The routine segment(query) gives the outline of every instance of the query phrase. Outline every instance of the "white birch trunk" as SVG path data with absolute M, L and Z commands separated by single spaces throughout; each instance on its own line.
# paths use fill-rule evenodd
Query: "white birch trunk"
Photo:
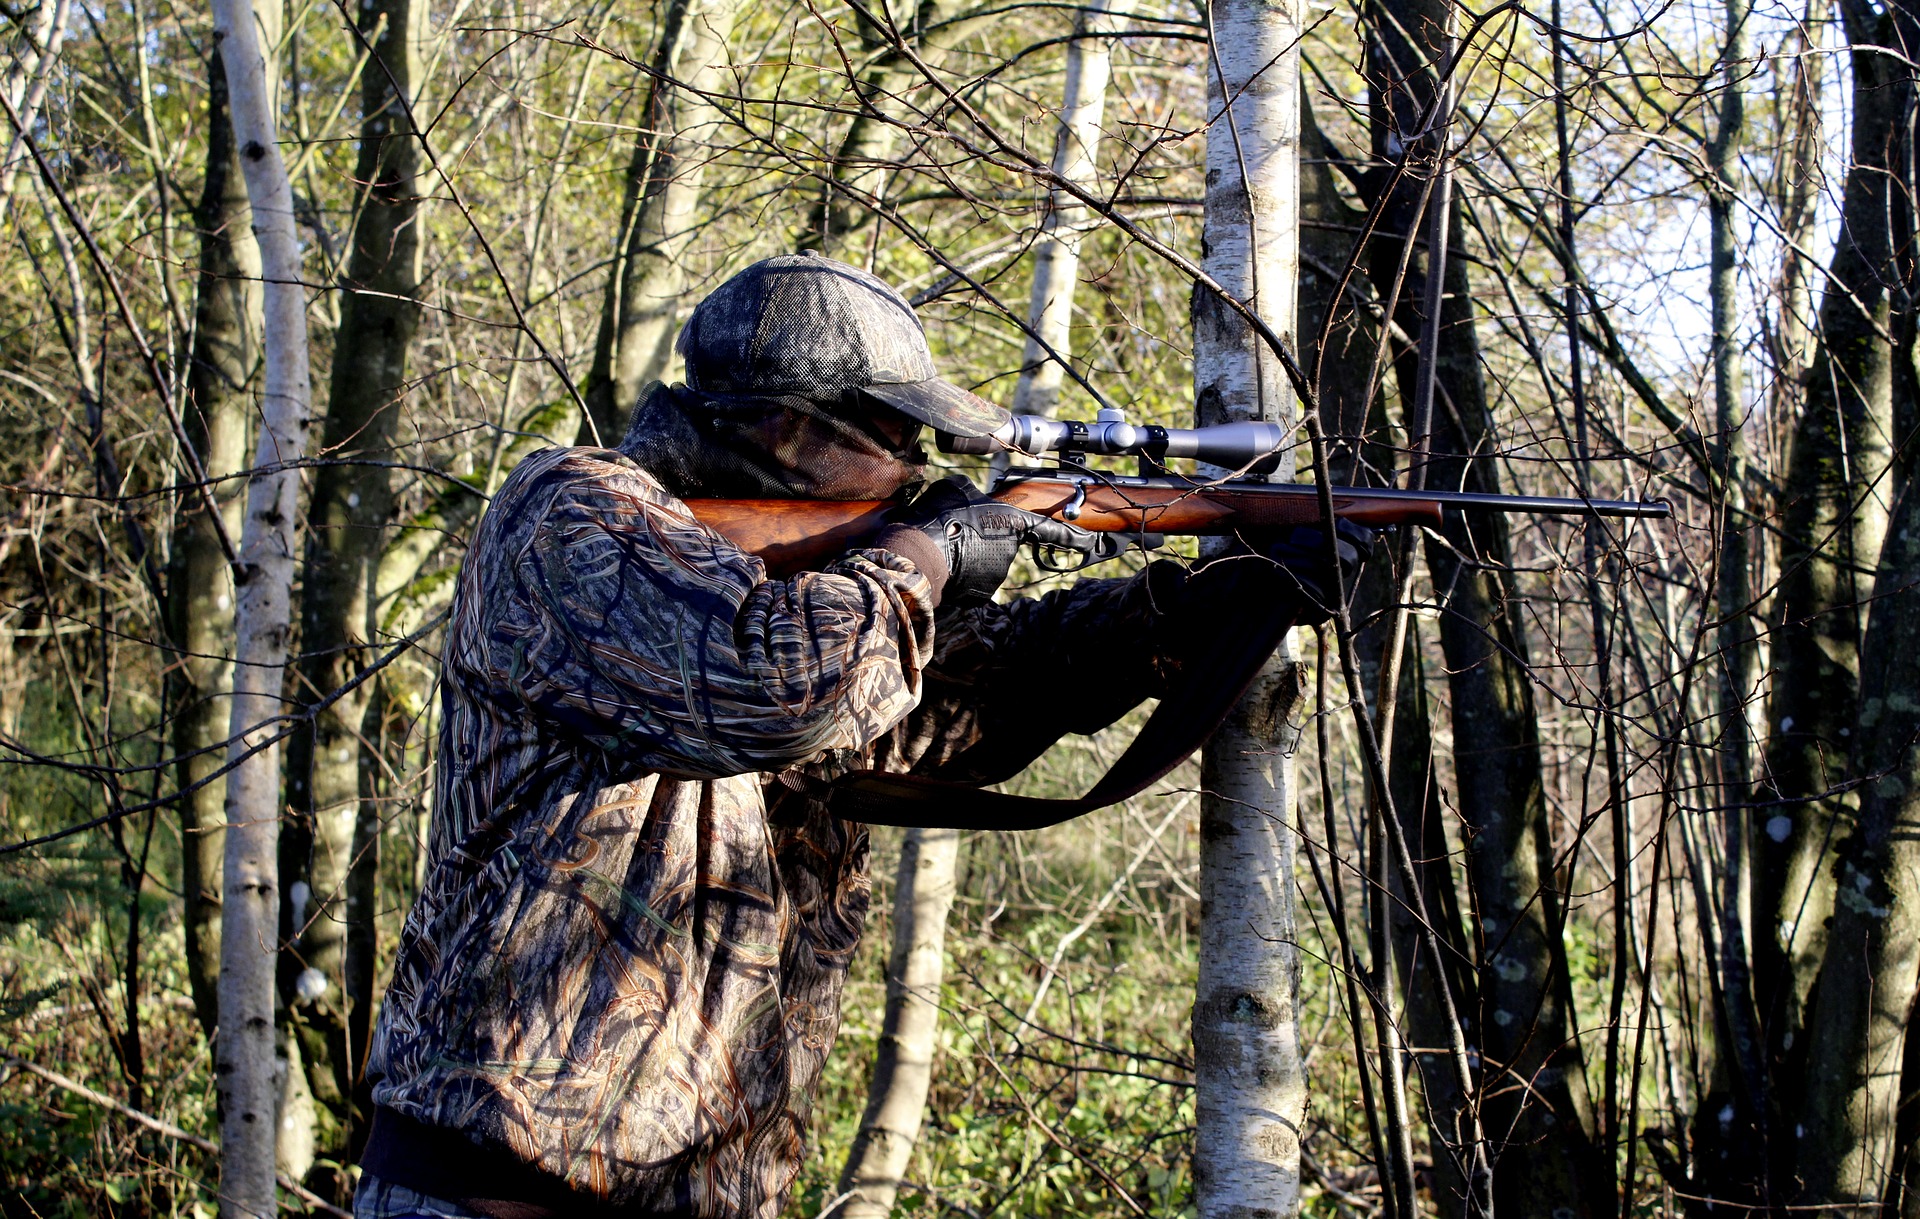
M 1200 968 L 1193 1023 L 1196 1069 L 1195 1201 L 1201 1219 L 1260 1219 L 1298 1214 L 1300 1192 L 1299 1151 L 1306 1092 L 1295 1017 L 1299 972 L 1293 900 L 1294 798 L 1290 755 L 1299 734 L 1289 719 L 1300 698 L 1300 673 L 1288 643 L 1203 751 Z M 1298 248 L 1299 39 L 1301 32 L 1299 0 L 1211 0 L 1212 53 L 1210 59 L 1204 269 L 1228 292 L 1252 306 L 1275 332 L 1291 338 L 1295 325 Z M 1194 302 L 1196 412 L 1201 425 L 1250 418 L 1296 421 L 1292 394 L 1278 360 L 1261 346 L 1249 326 L 1208 293 L 1197 291 Z
M 304 294 L 289 180 L 276 140 L 274 77 L 262 52 L 278 43 L 278 4 L 266 0 L 258 15 L 245 0 L 214 0 L 214 25 L 228 80 L 232 124 L 250 199 L 264 282 L 264 379 L 255 472 L 249 477 L 236 574 L 235 653 L 229 758 L 238 765 L 228 776 L 216 1076 L 222 1114 L 221 1219 L 271 1219 L 275 1214 L 276 1081 L 274 1031 L 274 973 L 278 909 L 277 842 L 281 811 L 279 746 L 273 745 L 241 760 L 251 746 L 278 730 L 288 644 L 298 477 L 290 467 L 306 454 L 311 400 Z
M 889 962 L 886 1009 L 866 1110 L 842 1174 L 838 1193 L 849 1196 L 834 1214 L 840 1219 L 883 1219 L 890 1214 L 921 1126 L 935 1057 L 939 998 L 944 972 L 944 936 L 955 889 L 960 831 L 949 829 L 909 829 L 902 844 L 894 902 L 893 944 Z
M 1070 358 L 1070 321 L 1082 240 L 1097 219 L 1070 194 L 1057 188 L 1050 193 L 1037 247 L 1027 323 L 1030 328 L 1011 408 L 1016 413 L 1051 414 L 1057 402 L 1066 369 L 1057 357 Z M 1111 66 L 1112 42 L 1103 36 L 1113 28 L 1107 0 L 1091 0 L 1076 22 L 1075 36 L 1067 52 L 1065 89 L 1052 167 L 1057 176 L 1090 188 L 1097 178 L 1097 155 Z
M 0 175 L 0 200 L 12 195 L 17 172 L 26 161 L 26 139 L 33 130 L 63 43 L 70 11 L 70 0 L 44 0 L 37 8 L 20 52 L 15 53 L 4 83 L 7 98 L 18 117 L 18 125 L 8 145 Z

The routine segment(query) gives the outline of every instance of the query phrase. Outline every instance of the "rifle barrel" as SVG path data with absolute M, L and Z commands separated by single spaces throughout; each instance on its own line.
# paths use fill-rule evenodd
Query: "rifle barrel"
M 1362 499 L 1376 503 L 1396 501 L 1462 510 L 1478 509 L 1537 515 L 1590 516 L 1633 519 L 1670 519 L 1673 511 L 1668 500 L 1623 500 L 1341 486 L 1330 488 L 1336 500 Z M 1238 495 L 1299 497 L 1318 497 L 1317 484 L 1240 479 L 1212 482 L 1175 475 L 1147 477 L 1092 472 L 1081 468 L 1014 468 L 996 484 L 996 490 L 1024 484 L 1032 488 L 1086 486 L 1111 488 L 1120 496 L 1152 490 L 1180 494 L 1231 498 Z
M 1336 493 L 1343 491 L 1362 493 L 1371 498 L 1437 502 L 1445 508 L 1463 509 L 1476 508 L 1508 512 L 1546 515 L 1593 516 L 1635 519 L 1669 519 L 1672 515 L 1671 505 L 1667 500 L 1637 501 L 1423 490 L 1336 488 Z
M 1001 450 L 1031 455 L 1054 452 L 1068 455 L 1059 469 L 1036 468 L 1015 470 L 1011 479 L 1074 478 L 1080 455 L 1136 455 L 1161 465 L 1174 458 L 1189 458 L 1231 470 L 1258 471 L 1269 470 L 1290 441 L 1288 428 L 1271 421 L 1241 421 L 1191 429 L 1129 424 L 1119 410 L 1103 409 L 1095 422 L 1062 421 L 1036 415 L 1015 415 L 991 436 L 963 437 L 939 433 L 939 448 L 951 453 L 989 453 Z M 1363 497 L 1376 502 L 1398 500 L 1457 509 L 1480 509 L 1544 515 L 1593 516 L 1633 519 L 1667 519 L 1673 515 L 1668 501 L 1633 501 L 1461 492 L 1334 487 L 1335 497 Z M 1114 489 L 1160 483 L 1237 492 L 1286 487 L 1286 493 L 1318 493 L 1313 484 L 1269 484 L 1240 479 L 1211 485 L 1174 476 L 1162 479 L 1099 475 L 1100 483 Z M 1079 475 L 1091 474 L 1081 466 Z

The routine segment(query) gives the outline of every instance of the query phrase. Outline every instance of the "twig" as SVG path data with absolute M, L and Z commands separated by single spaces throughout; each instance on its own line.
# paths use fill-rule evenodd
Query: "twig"
M 55 842 L 128 816 L 171 805 L 183 796 L 221 778 L 243 762 L 284 739 L 378 673 L 448 619 L 450 611 L 444 610 L 410 635 L 396 642 L 382 657 L 326 697 L 299 712 L 281 715 L 255 724 L 250 731 L 257 732 L 276 721 L 284 725 L 271 735 L 249 742 L 244 753 L 229 759 L 218 769 L 185 789 L 139 805 L 125 806 L 89 820 L 25 840 L 0 845 L 0 857 Z M 67 763 L 29 751 L 17 743 L 0 736 L 0 747 L 37 763 L 90 777 L 104 768 Z M 178 756 L 130 769 L 171 766 L 181 760 Z M 231 737 L 210 749 L 227 750 L 233 741 Z
M 9 1057 L 6 1066 L 31 1074 L 95 1105 L 117 1113 L 167 1138 L 186 1143 L 214 1156 L 219 1156 L 219 1144 L 150 1115 L 94 1090 L 64 1075 L 26 1060 Z M 276 1174 L 279 1185 L 310 1208 L 341 1219 L 353 1219 L 352 1213 L 330 1204 L 285 1174 Z M 281 1206 L 291 1208 L 283 1199 Z

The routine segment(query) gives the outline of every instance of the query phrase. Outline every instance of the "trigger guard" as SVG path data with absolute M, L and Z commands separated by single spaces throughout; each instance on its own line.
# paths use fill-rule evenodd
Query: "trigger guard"
M 1073 551 L 1071 547 L 1063 547 L 1034 540 L 1030 544 L 1035 563 L 1043 570 L 1053 574 L 1071 574 L 1077 572 L 1098 561 L 1098 557 L 1090 553 Z M 1051 556 L 1062 551 L 1079 554 L 1080 561 L 1070 566 L 1056 563 Z
M 1056 574 L 1072 574 L 1098 563 L 1118 558 L 1135 544 L 1143 544 L 1143 548 L 1151 548 L 1164 542 L 1162 535 L 1125 535 L 1114 533 L 1099 532 L 1089 534 L 1089 544 L 1084 548 L 1045 542 L 1035 538 L 1028 539 L 1036 564 L 1045 571 Z M 1079 555 L 1079 561 L 1071 565 L 1055 562 L 1051 556 L 1057 552 L 1069 552 Z

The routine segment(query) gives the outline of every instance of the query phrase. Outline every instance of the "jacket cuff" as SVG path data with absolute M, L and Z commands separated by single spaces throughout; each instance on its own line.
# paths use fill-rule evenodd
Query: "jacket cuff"
M 932 587 L 932 603 L 937 608 L 943 590 L 950 576 L 950 567 L 943 549 L 922 531 L 909 526 L 894 524 L 885 527 L 868 543 L 871 548 L 882 549 L 905 558 L 928 580 Z

